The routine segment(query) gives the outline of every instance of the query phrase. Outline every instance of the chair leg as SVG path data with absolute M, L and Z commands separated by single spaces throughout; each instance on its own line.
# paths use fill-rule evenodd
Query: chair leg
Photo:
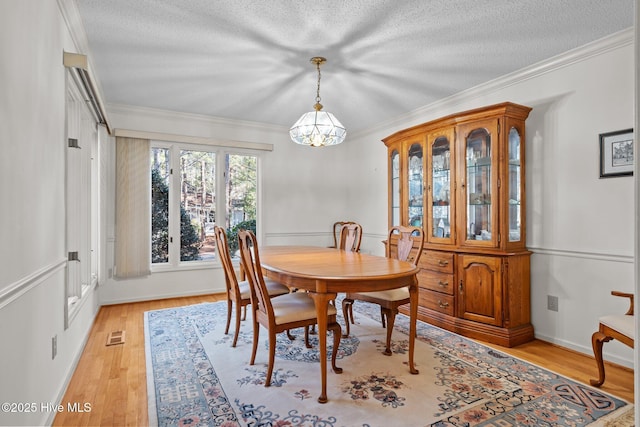
M 591 386 L 599 387 L 603 384 L 605 380 L 605 376 L 604 363 L 602 353 L 603 343 L 611 340 L 612 338 L 597 330 L 592 336 L 592 345 L 598 369 L 598 373 L 599 377 L 598 380 L 591 379 L 590 382 Z
M 235 316 L 235 327 L 234 336 L 232 344 L 232 347 L 236 347 L 237 342 L 239 334 L 240 326 L 240 319 L 241 309 L 240 304 L 236 303 Z M 246 304 L 244 308 L 246 314 Z
M 381 309 L 384 313 L 382 317 L 387 319 L 387 323 L 386 328 L 387 328 L 386 341 L 386 347 L 383 353 L 385 355 L 390 356 L 392 355 L 391 346 L 391 338 L 394 326 L 397 310 L 391 309 Z
M 342 332 L 340 324 L 336 323 L 329 324 L 329 328 L 333 333 L 333 347 L 332 354 L 331 358 L 332 368 L 335 373 L 339 374 L 343 372 L 342 368 L 337 367 L 336 362 L 337 355 L 341 339 Z
M 265 387 L 269 387 L 271 382 L 275 358 L 276 339 L 276 335 L 271 328 L 269 331 L 269 355 L 268 370 L 267 375 L 265 381 Z
M 309 340 L 309 336 L 310 332 L 309 327 L 308 325 L 304 327 L 304 336 L 305 344 L 306 348 L 312 348 L 312 346 Z
M 260 326 L 256 319 L 256 314 L 254 310 L 253 315 L 254 320 L 253 323 L 253 337 L 252 354 L 250 362 L 250 365 L 254 365 L 258 345 L 259 337 L 259 332 Z
M 346 333 L 344 335 L 345 338 L 349 337 L 350 331 L 350 318 L 353 324 L 353 317 L 352 306 L 355 300 L 345 298 L 342 302 L 342 311 L 346 329 Z
M 384 328 L 386 327 L 385 316 L 385 310 L 382 306 L 380 307 L 381 321 L 382 327 Z
M 231 314 L 233 307 L 233 305 L 230 299 L 227 299 L 227 318 L 225 331 L 225 335 L 228 334 L 230 325 L 231 318 Z
M 246 320 L 247 308 L 246 304 L 243 308 L 243 315 L 242 319 L 243 321 Z

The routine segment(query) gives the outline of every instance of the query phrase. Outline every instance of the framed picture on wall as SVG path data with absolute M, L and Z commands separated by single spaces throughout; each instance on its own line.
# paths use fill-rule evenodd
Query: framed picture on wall
M 627 129 L 618 131 L 599 134 L 600 148 L 600 178 L 604 178 L 620 176 L 629 176 L 633 175 L 634 161 L 634 144 L 633 129 Z

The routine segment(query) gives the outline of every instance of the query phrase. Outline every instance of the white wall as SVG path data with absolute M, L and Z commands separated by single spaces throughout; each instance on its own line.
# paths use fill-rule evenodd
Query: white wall
M 97 295 L 92 291 L 69 329 L 64 330 L 65 280 L 65 93 L 66 72 L 62 64 L 63 50 L 76 51 L 56 2 L 35 0 L 2 0 L 0 4 L 0 108 L 0 142 L 2 150 L 0 157 L 0 198 L 2 205 L 0 212 L 1 259 L 0 279 L 0 402 L 36 403 L 35 411 L 15 413 L 0 411 L 0 425 L 41 425 L 51 423 L 54 412 L 42 410 L 42 404 L 59 402 L 92 325 L 97 308 Z M 58 354 L 53 360 L 51 339 L 57 335 Z
M 456 112 L 500 102 L 509 101 L 533 107 L 526 124 L 527 162 L 527 245 L 533 251 L 531 280 L 532 318 L 536 337 L 591 355 L 591 335 L 596 329 L 600 315 L 625 312 L 629 301 L 610 296 L 612 290 L 634 292 L 634 198 L 632 177 L 599 179 L 599 134 L 634 127 L 634 63 L 633 32 L 629 30 L 472 89 L 413 112 L 348 141 L 351 156 L 360 155 L 359 170 L 352 175 L 349 199 L 357 201 L 349 206 L 370 233 L 382 235 L 386 227 L 386 149 L 381 139 L 401 129 Z M 616 342 L 605 344 L 605 358 L 633 368 L 633 351 Z M 558 296 L 559 312 L 547 311 L 547 295 Z M 376 238 L 363 242 L 363 250 L 375 250 L 380 245 Z

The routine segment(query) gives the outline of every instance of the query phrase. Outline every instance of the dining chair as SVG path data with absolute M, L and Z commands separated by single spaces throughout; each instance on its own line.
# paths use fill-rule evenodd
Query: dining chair
M 219 258 L 224 270 L 227 295 L 227 319 L 225 331 L 225 336 L 229 331 L 232 312 L 235 304 L 235 330 L 232 345 L 232 347 L 236 347 L 237 341 L 239 335 L 241 315 L 241 309 L 243 309 L 242 321 L 246 319 L 246 307 L 251 303 L 250 290 L 250 284 L 246 279 L 239 282 L 231 259 L 229 247 L 225 229 L 218 226 L 214 226 L 214 235 Z M 281 295 L 288 294 L 291 290 L 286 286 L 270 279 L 265 279 L 265 285 L 271 298 Z
M 262 270 L 256 237 L 253 232 L 245 230 L 238 233 L 241 258 L 242 264 L 251 287 L 251 306 L 253 317 L 253 346 L 250 364 L 254 364 L 258 346 L 260 325 L 267 329 L 269 336 L 268 340 L 269 354 L 268 370 L 265 382 L 265 387 L 270 386 L 275 357 L 276 343 L 276 334 L 282 332 L 301 327 L 305 328 L 305 344 L 307 348 L 311 348 L 309 340 L 309 326 L 316 324 L 317 320 L 315 304 L 311 297 L 305 292 L 290 293 L 273 299 L 269 296 Z M 336 365 L 336 359 L 341 337 L 341 328 L 337 321 L 337 309 L 329 303 L 328 308 L 328 324 L 327 329 L 332 331 L 334 339 L 331 360 L 333 371 L 339 371 Z
M 626 313 L 609 315 L 604 316 L 599 319 L 599 329 L 592 336 L 592 345 L 598 369 L 599 379 L 590 379 L 590 384 L 594 386 L 599 387 L 605 382 L 605 373 L 602 352 L 604 342 L 614 339 L 634 349 L 635 324 L 634 313 L 634 295 L 631 293 L 625 293 L 612 290 L 611 295 L 629 298 L 630 304 Z
M 360 248 L 362 237 L 362 228 L 360 224 L 354 222 L 350 222 L 343 225 L 340 230 L 339 243 L 338 241 L 337 248 L 339 249 L 357 252 L 361 249 Z
M 354 325 L 353 306 L 355 299 L 380 305 L 382 326 L 387 328 L 386 341 L 386 347 L 382 354 L 391 355 L 391 338 L 396 316 L 399 307 L 410 302 L 409 287 L 396 289 L 370 292 L 347 293 L 342 302 L 342 307 L 346 328 L 345 338 L 350 335 L 350 323 Z M 390 229 L 386 243 L 385 250 L 387 257 L 410 262 L 417 265 L 423 250 L 424 242 L 424 233 L 422 228 L 416 227 L 395 226 Z
M 355 222 L 351 221 L 338 221 L 333 224 L 332 233 L 333 231 L 333 245 L 328 247 L 333 248 L 338 248 L 341 237 L 341 233 L 342 229 L 345 225 L 353 224 L 357 224 Z

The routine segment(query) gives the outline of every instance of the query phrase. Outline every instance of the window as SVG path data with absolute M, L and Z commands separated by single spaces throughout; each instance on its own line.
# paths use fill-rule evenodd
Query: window
M 67 327 L 78 312 L 88 292 L 98 281 L 99 209 L 99 157 L 98 134 L 95 120 L 74 81 L 70 77 L 68 85 L 66 104 L 67 136 L 66 147 L 66 249 L 68 253 L 65 318 L 65 327 Z
M 255 230 L 257 214 L 257 156 L 253 154 L 224 152 L 216 148 L 173 143 L 153 142 L 151 152 L 152 222 L 151 226 L 152 266 L 173 266 L 181 264 L 215 260 L 215 246 L 213 228 L 216 224 L 227 229 L 232 255 L 237 249 L 237 229 L 244 228 Z

